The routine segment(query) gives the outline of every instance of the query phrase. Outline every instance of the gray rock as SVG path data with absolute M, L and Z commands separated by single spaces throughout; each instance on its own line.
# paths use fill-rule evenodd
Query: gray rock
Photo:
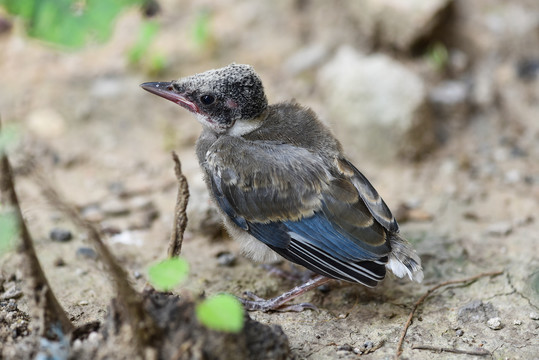
M 290 74 L 295 75 L 304 71 L 309 70 L 316 66 L 320 65 L 324 59 L 328 54 L 328 48 L 322 44 L 316 43 L 316 44 L 304 47 L 295 52 L 292 56 L 287 59 L 284 65 L 285 70 Z
M 390 46 L 402 50 L 409 50 L 419 40 L 428 36 L 432 31 L 447 15 L 447 11 L 453 0 L 409 0 L 405 1 L 387 0 L 366 0 L 355 2 L 357 8 L 349 16 L 357 16 L 357 22 L 361 32 L 385 46 Z
M 507 222 L 497 222 L 499 223 L 494 223 L 489 225 L 486 229 L 487 233 L 488 234 L 496 236 L 505 236 L 509 235 L 512 231 L 513 227 L 511 223 Z
M 89 259 L 96 260 L 98 256 L 94 249 L 93 249 L 89 247 L 79 247 L 76 251 L 76 257 L 79 258 L 84 258 Z
M 485 322 L 492 318 L 498 317 L 498 312 L 491 303 L 484 303 L 480 300 L 475 300 L 468 303 L 461 307 L 458 311 L 458 320 L 464 323 L 471 322 Z
M 62 242 L 66 242 L 71 240 L 72 238 L 72 234 L 70 230 L 59 228 L 55 228 L 50 231 L 49 235 L 50 239 L 55 241 Z
M 350 47 L 345 46 L 340 48 L 334 58 L 320 69 L 318 77 L 319 87 L 323 90 L 335 131 L 345 144 L 346 148 L 384 160 L 390 159 L 398 155 L 417 157 L 430 149 L 434 144 L 433 121 L 427 104 L 425 87 L 421 78 L 401 64 L 385 55 L 375 55 L 369 56 L 362 54 Z

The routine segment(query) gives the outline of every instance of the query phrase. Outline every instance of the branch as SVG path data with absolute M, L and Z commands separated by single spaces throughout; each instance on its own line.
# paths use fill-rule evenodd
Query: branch
M 449 352 L 451 353 L 462 354 L 480 356 L 487 356 L 492 355 L 491 352 L 485 349 L 478 348 L 470 350 L 466 350 L 450 348 L 445 348 L 437 347 L 426 345 L 414 345 L 411 349 L 418 350 L 428 350 L 438 352 Z
M 15 190 L 13 172 L 6 154 L 2 152 L 1 156 L 0 173 L 0 193 L 2 202 L 11 206 L 19 227 L 22 244 L 20 251 L 26 258 L 26 268 L 33 282 L 32 286 L 33 298 L 37 305 L 43 307 L 43 335 L 52 338 L 56 337 L 58 323 L 64 335 L 69 334 L 73 331 L 74 327 L 53 292 L 41 266 L 34 247 L 32 238 L 27 226 L 22 215 L 17 194 Z
M 187 220 L 186 210 L 189 198 L 189 192 L 187 180 L 183 174 L 181 168 L 181 163 L 177 154 L 173 150 L 172 154 L 172 158 L 175 164 L 175 174 L 178 181 L 178 193 L 175 208 L 173 228 L 169 244 L 168 255 L 170 257 L 180 256 L 184 234 L 187 224 L 188 218 Z
M 409 315 L 408 319 L 402 331 L 400 339 L 397 346 L 396 353 L 394 359 L 397 360 L 400 356 L 402 352 L 402 347 L 407 331 L 411 324 L 414 315 L 419 306 L 425 301 L 427 297 L 431 295 L 433 292 L 442 287 L 450 285 L 466 283 L 473 282 L 483 277 L 494 276 L 502 275 L 503 271 L 497 271 L 493 272 L 482 273 L 478 275 L 463 279 L 453 280 L 447 281 L 436 285 L 432 287 L 421 297 L 416 301 L 412 310 Z

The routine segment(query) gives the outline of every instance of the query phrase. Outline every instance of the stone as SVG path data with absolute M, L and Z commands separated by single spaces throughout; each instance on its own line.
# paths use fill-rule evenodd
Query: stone
M 489 319 L 487 322 L 488 327 L 494 330 L 498 330 L 502 329 L 503 326 L 499 317 L 496 317 Z
M 28 116 L 26 120 L 27 129 L 36 136 L 46 139 L 53 139 L 58 137 L 65 133 L 65 120 L 61 114 L 54 109 L 50 108 L 43 108 L 32 111 Z
M 485 321 L 485 322 L 494 317 L 498 317 L 498 312 L 491 303 L 484 303 L 480 300 L 474 300 L 470 302 L 459 308 L 457 317 L 459 321 L 465 323 L 471 322 L 473 323 Z
M 71 240 L 73 236 L 72 235 L 71 231 L 70 231 L 66 229 L 59 228 L 55 228 L 50 231 L 49 235 L 50 239 L 55 241 L 62 242 L 67 242 Z
M 349 14 L 356 17 L 360 31 L 379 44 L 405 51 L 409 51 L 417 42 L 429 36 L 436 27 L 442 21 L 448 17 L 448 10 L 453 1 L 451 0 L 409 0 L 405 1 L 393 0 L 366 0 L 355 2 L 356 9 Z
M 427 103 L 425 85 L 420 77 L 400 63 L 385 55 L 365 55 L 348 46 L 344 46 L 339 49 L 334 57 L 320 69 L 317 79 L 319 88 L 323 91 L 329 117 L 332 121 L 332 127 L 345 146 L 348 152 L 356 151 L 364 157 L 366 153 L 379 160 L 389 160 L 399 155 L 410 158 L 417 158 L 429 151 L 435 143 L 432 117 Z
M 509 235 L 512 231 L 513 227 L 511 223 L 507 222 L 499 222 L 491 224 L 486 228 L 486 230 L 487 234 L 496 236 L 500 236 L 500 237 Z

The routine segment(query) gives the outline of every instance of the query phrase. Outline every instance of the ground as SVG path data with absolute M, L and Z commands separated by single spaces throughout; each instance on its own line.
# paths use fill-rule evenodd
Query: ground
M 432 351 L 412 349 L 413 344 L 465 350 L 486 349 L 497 359 L 537 359 L 539 355 L 539 162 L 539 80 L 516 71 L 522 59 L 538 61 L 537 45 L 516 47 L 507 37 L 491 44 L 494 35 L 477 24 L 489 23 L 498 10 L 510 15 L 530 11 L 539 17 L 536 5 L 516 1 L 510 11 L 497 2 L 480 1 L 475 9 L 459 2 L 461 32 L 469 31 L 461 47 L 466 50 L 474 40 L 485 47 L 468 53 L 474 65 L 463 75 L 470 80 L 482 79 L 480 74 L 488 69 L 493 103 L 476 101 L 459 124 L 449 124 L 443 138 L 418 161 L 396 158 L 381 162 L 374 154 L 354 152 L 354 135 L 339 127 L 339 119 L 328 119 L 324 99 L 313 70 L 290 74 L 283 64 L 305 42 L 313 43 L 336 39 L 328 49 L 330 54 L 339 43 L 350 43 L 365 51 L 368 41 L 354 38 L 350 21 L 339 9 L 317 4 L 303 9 L 300 3 L 229 1 L 224 4 L 176 4 L 172 1 L 162 1 L 161 31 L 151 51 L 163 52 L 169 63 L 162 74 L 149 74 L 144 65 L 128 66 L 126 52 L 135 40 L 141 17 L 136 10 L 121 17 L 113 39 L 105 45 L 93 45 L 79 52 L 65 53 L 24 37 L 18 27 L 0 36 L 0 69 L 3 84 L 0 94 L 0 109 L 3 123 L 17 124 L 22 131 L 22 148 L 11 155 L 23 212 L 34 238 L 39 259 L 56 295 L 76 325 L 105 320 L 113 289 L 100 261 L 93 256 L 83 232 L 54 210 L 39 193 L 39 188 L 24 169 L 28 154 L 32 154 L 62 195 L 103 228 L 110 249 L 131 275 L 139 291 L 147 284 L 147 267 L 166 256 L 177 189 L 169 150 L 177 150 L 191 189 L 189 221 L 182 253 L 191 266 L 189 280 L 175 291 L 188 298 L 225 292 L 239 295 L 248 290 L 269 298 L 296 284 L 242 258 L 236 243 L 221 232 L 210 204 L 192 148 L 201 128 L 185 110 L 145 93 L 138 85 L 146 81 L 168 80 L 234 62 L 251 63 L 262 77 L 271 103 L 293 98 L 317 111 L 341 137 L 346 152 L 377 188 L 401 223 L 401 233 L 412 242 L 422 259 L 426 279 L 420 284 L 390 277 L 375 289 L 337 282 L 299 298 L 317 305 L 319 310 L 296 313 L 250 313 L 252 318 L 263 323 L 280 325 L 288 337 L 294 357 L 314 359 L 353 358 L 369 347 L 380 347 L 363 358 L 374 359 L 393 357 L 404 324 L 415 301 L 433 286 L 444 281 L 470 277 L 484 272 L 503 271 L 501 275 L 441 288 L 421 304 L 405 339 L 403 358 L 431 359 Z M 28 312 L 28 294 L 11 296 L 24 286 L 21 257 L 14 252 L 2 256 L 0 280 L 4 322 L 22 336 L 26 327 L 8 322 L 9 296 L 21 311 Z M 452 75 L 425 69 L 425 58 L 382 47 L 384 51 L 424 76 L 427 88 Z M 204 8 L 212 9 L 211 38 L 205 45 L 196 45 L 189 35 L 197 14 Z M 53 228 L 70 230 L 74 239 L 64 242 L 49 239 Z M 222 264 L 222 253 L 235 255 L 235 262 Z M 441 358 L 463 358 L 463 355 L 444 353 Z

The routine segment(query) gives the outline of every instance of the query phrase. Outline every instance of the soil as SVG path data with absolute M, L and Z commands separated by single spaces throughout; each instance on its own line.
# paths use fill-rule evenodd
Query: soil
M 401 233 L 413 243 L 423 261 L 425 279 L 421 285 L 390 276 L 376 289 L 336 282 L 300 297 L 297 301 L 313 303 L 320 310 L 297 313 L 249 313 L 251 318 L 263 324 L 279 325 L 289 339 L 290 357 L 314 359 L 355 358 L 377 359 L 393 357 L 402 329 L 415 301 L 432 286 L 445 281 L 501 270 L 504 274 L 438 290 L 421 305 L 405 338 L 402 358 L 431 359 L 433 351 L 412 349 L 412 345 L 465 350 L 487 349 L 493 358 L 534 359 L 539 355 L 539 80 L 532 68 L 522 74 L 522 60 L 539 63 L 539 46 L 510 41 L 511 31 L 499 38 L 488 25 L 504 1 L 479 1 L 473 6 L 459 2 L 456 23 L 462 24 L 451 45 L 468 53 L 470 65 L 459 76 L 484 85 L 493 94 L 488 101 L 473 100 L 464 116 L 441 118 L 445 131 L 436 148 L 417 162 L 398 159 L 380 163 L 372 153 L 354 154 L 354 136 L 339 128 L 339 119 L 328 119 L 314 69 L 291 75 L 282 64 L 305 43 L 330 43 L 329 52 L 343 42 L 371 52 L 370 40 L 353 36 L 353 23 L 344 10 L 317 2 L 304 8 L 303 3 L 228 1 L 221 4 L 161 2 L 161 31 L 149 51 L 164 54 L 168 64 L 159 74 L 151 73 L 147 64 L 129 65 L 126 53 L 135 41 L 142 20 L 139 11 L 124 13 L 111 40 L 74 53 L 64 52 L 25 37 L 19 25 L 0 35 L 0 109 L 3 123 L 17 125 L 21 131 L 21 146 L 10 154 L 23 213 L 35 241 L 38 256 L 56 296 L 76 326 L 95 322 L 106 323 L 114 292 L 110 280 L 83 233 L 46 202 L 28 170 L 28 157 L 33 156 L 61 194 L 104 230 L 106 242 L 141 293 L 147 284 L 147 268 L 165 257 L 172 226 L 177 187 L 170 151 L 177 150 L 190 188 L 189 220 L 182 252 L 190 265 L 190 278 L 173 292 L 189 300 L 226 291 L 239 296 L 246 290 L 263 297 L 275 296 L 297 284 L 241 257 L 236 243 L 223 232 L 208 197 L 193 149 L 200 127 L 185 110 L 140 90 L 139 83 L 171 79 L 235 62 L 252 64 L 262 77 L 271 103 L 293 98 L 319 113 L 339 135 L 353 162 L 366 174 L 401 222 Z M 27 292 L 23 258 L 14 251 L 2 255 L 0 269 L 0 359 L 38 353 L 39 339 L 31 327 L 32 302 Z M 393 55 L 422 75 L 430 88 L 455 74 L 434 70 L 425 58 L 384 48 L 378 50 Z M 211 36 L 204 45 L 196 45 L 191 34 L 198 13 L 211 8 Z M 521 15 L 520 10 L 539 16 L 538 5 L 532 2 L 514 1 L 507 17 Z M 73 239 L 57 242 L 48 236 L 53 229 L 70 230 Z M 76 346 L 93 346 L 100 341 L 95 332 Z M 443 352 L 440 358 L 462 358 L 466 355 Z M 484 45 L 470 51 L 473 41 Z M 223 261 L 224 254 L 234 261 Z

